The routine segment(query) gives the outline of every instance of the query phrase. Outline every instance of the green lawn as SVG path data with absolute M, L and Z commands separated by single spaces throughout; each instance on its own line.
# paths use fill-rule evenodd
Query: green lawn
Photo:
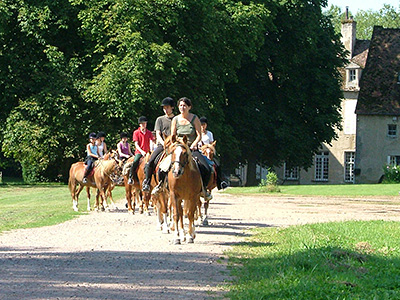
M 400 299 L 400 224 L 396 222 L 374 221 L 350 221 L 297 226 L 286 228 L 269 228 L 255 230 L 255 235 L 250 237 L 247 242 L 233 248 L 228 254 L 230 264 L 235 280 L 227 286 L 229 299 L 360 299 Z
M 72 209 L 72 201 L 67 185 L 54 184 L 48 185 L 44 184 L 34 185 L 12 184 L 4 184 L 0 186 L 0 232 L 13 229 L 39 227 L 57 224 L 71 219 L 81 214 L 86 210 L 86 194 L 83 190 L 80 196 L 79 208 L 81 212 L 74 212 Z M 123 198 L 124 188 L 117 187 L 112 194 L 116 200 Z M 94 190 L 92 188 L 92 199 L 91 204 L 93 208 L 95 196 Z
M 264 193 L 260 191 L 259 187 L 233 187 L 226 190 L 225 193 L 236 194 L 251 194 L 258 193 L 275 195 L 302 195 L 306 196 L 309 195 L 316 196 L 314 195 L 327 196 L 398 196 L 400 191 L 400 184 L 350 184 L 346 185 L 287 185 L 279 186 L 281 193 Z

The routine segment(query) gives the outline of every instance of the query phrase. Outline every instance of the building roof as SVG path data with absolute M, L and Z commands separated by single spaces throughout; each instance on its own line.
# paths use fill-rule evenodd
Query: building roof
M 356 114 L 379 115 L 400 115 L 400 84 L 397 83 L 400 70 L 400 29 L 389 29 L 379 26 L 375 26 L 369 48 L 369 51 L 364 71 L 360 81 L 360 91 L 357 103 Z
M 365 68 L 366 61 L 367 59 L 370 42 L 369 40 L 356 40 L 355 47 L 354 46 L 353 56 L 351 59 L 351 61 L 355 63 L 361 67 L 361 68 Z

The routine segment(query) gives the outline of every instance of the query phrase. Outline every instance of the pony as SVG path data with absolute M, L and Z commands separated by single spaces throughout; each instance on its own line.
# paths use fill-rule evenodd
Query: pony
M 187 240 L 188 243 L 193 243 L 195 238 L 195 231 L 194 220 L 198 202 L 200 201 L 200 195 L 203 193 L 201 175 L 196 163 L 193 159 L 191 152 L 187 143 L 187 137 L 178 138 L 174 135 L 171 138 L 171 143 L 168 148 L 167 152 L 171 154 L 171 158 L 172 160 L 170 169 L 168 173 L 168 181 L 170 201 L 173 214 L 173 225 L 172 229 L 175 230 L 174 244 L 179 244 L 183 241 Z M 187 238 L 185 235 L 183 220 L 183 215 L 187 215 L 189 223 Z M 182 208 L 182 202 L 184 198 L 184 205 Z
M 90 212 L 90 187 L 97 188 L 97 193 L 95 207 L 96 210 L 104 210 L 104 204 L 106 200 L 105 194 L 110 183 L 111 182 L 110 175 L 120 170 L 120 163 L 118 159 L 112 154 L 112 159 L 108 160 L 101 159 L 97 161 L 95 167 L 87 179 L 87 183 L 82 183 L 85 170 L 85 166 L 84 162 L 78 162 L 71 165 L 69 173 L 69 177 L 68 186 L 72 197 L 73 205 L 73 209 L 78 212 L 78 201 L 79 195 L 83 188 L 86 187 L 87 193 L 87 208 Z M 99 201 L 99 197 L 101 197 L 102 201 Z
M 213 142 L 209 144 L 205 144 L 200 147 L 200 149 L 203 155 L 206 156 L 209 161 L 213 162 L 213 159 L 216 152 L 215 148 L 216 142 L 215 140 L 214 142 Z M 204 216 L 201 212 L 201 208 L 202 204 L 201 200 L 198 204 L 198 213 L 199 215 L 203 225 L 206 226 L 208 225 L 208 216 L 209 200 L 204 199 Z M 207 185 L 207 190 L 211 192 L 217 185 L 217 176 L 215 168 L 215 162 L 213 166 L 213 171 L 210 177 L 210 179 Z

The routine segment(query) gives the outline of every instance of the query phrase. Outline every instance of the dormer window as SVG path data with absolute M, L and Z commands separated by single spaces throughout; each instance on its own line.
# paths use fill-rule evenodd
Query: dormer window
M 349 71 L 349 75 L 348 79 L 350 79 L 347 81 L 352 82 L 356 81 L 356 70 L 354 69 L 350 69 Z

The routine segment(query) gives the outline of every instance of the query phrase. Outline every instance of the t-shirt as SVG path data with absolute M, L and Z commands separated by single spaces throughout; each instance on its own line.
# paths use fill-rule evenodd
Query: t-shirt
M 169 117 L 165 115 L 164 115 L 157 118 L 156 121 L 154 130 L 156 131 L 160 131 L 161 132 L 161 136 L 163 136 L 163 134 L 166 136 L 170 136 L 171 134 L 171 127 L 172 119 L 175 117 Z M 158 145 L 160 145 L 159 142 Z
M 211 131 L 206 130 L 206 132 L 204 135 L 202 132 L 202 143 L 205 144 L 209 144 L 213 142 L 214 140 L 213 135 Z
M 133 139 L 132 137 L 133 142 L 138 142 L 140 148 L 147 153 L 148 152 L 150 151 L 150 140 L 153 140 L 154 142 L 154 138 L 151 132 L 152 131 L 147 130 L 143 133 L 140 129 L 139 127 L 138 129 L 133 132 Z M 135 151 L 135 154 L 139 154 L 141 153 L 137 148 Z

